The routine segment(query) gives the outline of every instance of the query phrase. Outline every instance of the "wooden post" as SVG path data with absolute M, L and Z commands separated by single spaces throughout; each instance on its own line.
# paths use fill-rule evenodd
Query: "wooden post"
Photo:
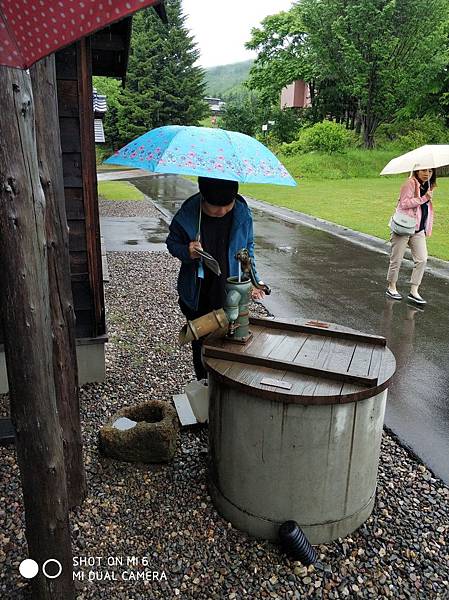
M 59 127 L 55 61 L 54 54 L 36 63 L 30 70 L 34 98 L 37 148 L 40 179 L 45 196 L 45 221 L 47 244 L 49 285 L 53 347 L 53 369 L 57 407 L 62 431 L 69 507 L 73 507 L 81 504 L 87 493 L 86 477 L 83 464 L 76 354 L 75 329 L 75 317 L 70 278 L 69 240 L 65 206 L 62 158 Z
M 103 292 L 101 249 L 97 187 L 94 131 L 93 124 L 94 117 L 93 112 L 93 98 L 90 38 L 83 38 L 77 42 L 78 91 L 80 108 L 80 136 L 82 148 L 82 167 L 83 195 L 85 210 L 87 247 L 89 267 L 89 278 L 94 307 L 95 326 L 94 331 L 94 336 L 103 335 L 105 331 L 104 297 Z
M 33 600 L 73 600 L 75 596 L 72 578 L 72 559 L 62 438 L 57 411 L 53 378 L 52 349 L 48 283 L 48 272 L 44 220 L 45 200 L 39 177 L 34 126 L 34 113 L 30 77 L 25 71 L 0 66 L 0 270 L 2 278 L 0 289 L 0 304 L 4 329 L 6 358 L 11 401 L 11 416 L 16 429 L 16 448 L 22 483 L 29 556 L 39 564 L 39 574 L 32 580 Z M 49 558 L 61 561 L 62 575 L 51 580 L 42 574 L 42 564 Z

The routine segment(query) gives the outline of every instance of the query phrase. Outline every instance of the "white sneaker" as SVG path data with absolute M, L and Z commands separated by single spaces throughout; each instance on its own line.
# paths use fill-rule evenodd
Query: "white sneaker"
M 422 298 L 423 297 L 413 295 L 411 292 L 410 292 L 407 299 L 417 304 L 418 305 L 424 305 L 428 303 Z

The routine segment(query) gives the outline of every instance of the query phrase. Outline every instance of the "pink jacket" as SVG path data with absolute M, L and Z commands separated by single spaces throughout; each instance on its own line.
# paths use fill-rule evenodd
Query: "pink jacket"
M 427 192 L 423 197 L 420 197 L 420 186 L 418 181 L 415 177 L 411 177 L 401 187 L 397 209 L 401 212 L 416 218 L 416 229 L 419 228 L 421 220 L 421 205 L 429 200 L 429 205 L 428 216 L 425 231 L 426 236 L 430 236 L 432 232 L 433 220 L 434 213 L 432 203 L 432 191 Z

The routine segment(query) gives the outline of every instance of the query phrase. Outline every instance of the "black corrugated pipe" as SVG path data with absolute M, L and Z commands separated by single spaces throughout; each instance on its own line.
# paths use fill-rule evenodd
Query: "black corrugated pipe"
M 280 544 L 285 553 L 294 560 L 299 560 L 303 565 L 308 566 L 316 562 L 317 558 L 317 554 L 298 524 L 294 521 L 285 521 L 280 527 L 278 535 L 279 535 Z

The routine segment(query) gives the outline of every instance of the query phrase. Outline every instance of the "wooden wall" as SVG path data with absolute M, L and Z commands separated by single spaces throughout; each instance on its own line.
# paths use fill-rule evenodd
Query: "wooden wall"
M 96 171 L 93 120 L 91 67 L 89 40 L 85 39 L 55 54 L 58 90 L 59 115 L 64 178 L 66 208 L 69 234 L 72 288 L 74 299 L 76 318 L 76 334 L 78 338 L 95 337 L 105 334 L 104 307 Z

